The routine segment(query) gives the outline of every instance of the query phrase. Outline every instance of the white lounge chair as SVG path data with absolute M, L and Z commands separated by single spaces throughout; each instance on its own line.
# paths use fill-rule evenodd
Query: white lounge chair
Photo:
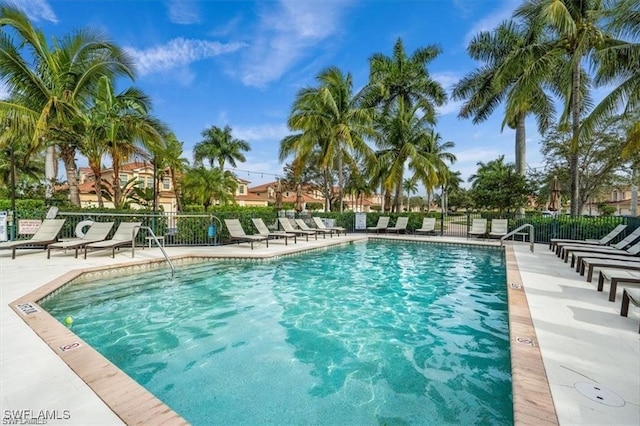
M 257 236 L 258 235 L 262 236 L 266 236 L 272 239 L 284 238 L 285 242 L 285 245 L 288 245 L 288 238 L 293 238 L 295 244 L 297 241 L 296 234 L 292 233 L 288 233 L 284 231 L 272 231 L 268 229 L 262 218 L 252 218 L 252 221 L 258 232 Z
M 421 228 L 416 229 L 415 232 L 417 234 L 423 233 L 427 234 L 430 233 L 434 233 L 436 232 L 435 227 L 436 219 L 432 217 L 424 217 L 423 220 Z
M 491 230 L 489 233 L 489 237 L 501 238 L 508 233 L 508 219 L 492 219 L 491 224 Z
M 65 219 L 44 219 L 40 226 L 30 239 L 26 240 L 18 240 L 0 243 L 0 249 L 12 249 L 12 259 L 15 259 L 16 253 L 16 249 L 20 247 L 41 246 L 45 248 L 50 244 L 57 242 L 57 237 L 64 225 Z
M 127 246 L 133 246 L 136 237 L 142 224 L 141 222 L 121 222 L 115 232 L 111 239 L 87 244 L 84 245 L 84 257 L 86 260 L 88 249 L 94 249 L 98 250 L 103 249 L 112 249 L 112 258 L 115 258 L 115 250 Z
M 608 300 L 615 303 L 617 287 L 618 284 L 624 284 L 627 286 L 640 286 L 640 270 L 634 271 L 630 270 L 608 269 L 604 269 L 600 271 L 597 290 L 599 291 L 603 291 L 604 284 L 606 281 L 610 281 L 610 291 Z
M 487 235 L 487 219 L 481 218 L 473 219 L 471 228 L 468 232 L 468 238 L 472 236 L 483 237 Z
M 279 218 L 280 224 L 285 232 L 289 233 L 293 233 L 297 235 L 305 235 L 307 242 L 309 235 L 314 235 L 316 240 L 318 233 L 314 231 L 307 231 L 299 229 L 294 228 L 291 222 L 288 218 Z
M 630 303 L 636 306 L 636 307 L 640 307 L 640 289 L 623 288 L 623 295 L 620 314 L 622 316 L 627 317 Z M 639 331 L 640 334 L 640 328 Z
M 406 229 L 408 224 L 408 217 L 404 216 L 402 216 L 397 218 L 396 224 L 392 227 L 389 227 L 384 231 L 389 232 L 401 233 L 406 233 Z
M 594 246 L 572 245 L 564 246 L 558 245 L 557 255 L 567 262 L 570 255 L 570 253 L 578 251 L 583 252 L 608 253 L 615 254 L 625 254 L 625 249 L 629 246 L 633 244 L 636 240 L 640 238 L 640 226 L 634 230 L 634 231 L 619 242 L 611 246 Z
M 253 243 L 255 242 L 265 241 L 267 248 L 268 244 L 269 237 L 264 235 L 247 235 L 238 219 L 225 219 L 225 224 L 228 230 L 230 236 L 230 240 L 238 243 L 243 242 L 249 242 L 253 251 Z
M 640 257 L 636 257 L 640 254 L 640 242 L 635 244 L 624 250 L 606 250 L 598 251 L 588 250 L 582 247 L 581 251 L 573 251 L 569 252 L 571 259 L 571 267 L 575 267 L 578 272 L 583 258 L 595 258 L 617 260 L 625 260 L 629 258 L 633 258 L 637 259 Z
M 317 234 L 322 234 L 324 239 L 326 237 L 327 232 L 332 238 L 333 234 L 333 230 L 315 228 L 315 229 L 310 228 L 304 221 L 304 220 L 300 218 L 296 218 L 295 221 L 300 230 L 307 231 L 315 232 Z
M 313 219 L 318 229 L 323 229 L 332 230 L 336 232 L 339 237 L 340 232 L 341 232 L 346 235 L 346 229 L 342 227 L 335 226 L 331 227 L 327 227 L 324 223 L 321 217 L 314 217 L 311 219 Z
M 598 245 L 607 245 L 627 227 L 627 225 L 619 224 L 610 232 L 601 239 L 587 239 L 583 240 L 563 239 L 554 238 L 550 239 L 549 247 L 552 251 L 556 245 L 560 243 L 573 244 Z
M 387 229 L 389 223 L 390 217 L 386 216 L 380 216 L 376 225 L 372 227 L 367 227 L 367 232 L 372 232 L 374 231 L 378 233 Z
M 88 230 L 82 237 L 47 245 L 47 259 L 50 259 L 51 249 L 64 249 L 65 251 L 68 249 L 75 249 L 75 258 L 77 258 L 79 249 L 84 247 L 87 244 L 93 243 L 105 240 L 113 227 L 114 222 L 93 222 L 93 223 Z

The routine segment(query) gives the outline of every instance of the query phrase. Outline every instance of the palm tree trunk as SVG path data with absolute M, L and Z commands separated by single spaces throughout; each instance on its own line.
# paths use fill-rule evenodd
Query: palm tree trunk
M 174 170 L 171 170 L 171 176 L 173 188 L 176 198 L 176 208 L 179 213 L 183 210 L 182 208 L 181 193 L 181 188 L 178 186 L 178 182 Z
M 516 129 L 515 136 L 515 160 L 516 172 L 524 177 L 526 174 L 526 148 L 525 113 L 519 113 L 517 119 Z
M 119 209 L 121 206 L 121 191 L 120 184 L 119 171 L 120 163 L 118 154 L 114 152 L 112 155 L 113 179 L 112 187 L 113 189 L 113 200 L 114 208 Z
M 99 208 L 104 208 L 104 201 L 102 195 L 102 186 L 101 165 L 99 160 L 97 163 L 89 160 L 89 166 L 93 172 L 95 177 L 94 184 L 94 189 L 96 193 Z
M 571 194 L 571 216 L 578 216 L 580 211 L 579 200 L 579 170 L 578 166 L 579 154 L 578 150 L 579 146 L 579 138 L 580 112 L 580 101 L 579 97 L 580 89 L 580 61 L 576 59 L 573 65 L 572 78 L 571 110 L 572 118 L 572 136 L 570 156 Z
M 338 154 L 338 193 L 339 208 L 339 212 L 342 213 L 343 211 L 342 190 L 343 186 L 343 163 L 342 154 L 340 151 Z
M 402 190 L 403 174 L 401 174 L 398 182 L 400 182 L 396 185 L 395 196 L 395 201 L 394 206 L 395 212 L 399 213 L 401 211 L 402 195 Z
M 65 168 L 69 190 L 69 195 L 70 201 L 74 206 L 79 207 L 81 206 L 80 202 L 75 160 L 75 155 L 76 151 L 74 147 L 68 144 L 60 146 L 61 155 Z
M 46 148 L 45 161 L 45 198 L 50 200 L 53 196 L 53 184 L 57 177 L 56 156 L 55 146 L 49 146 Z

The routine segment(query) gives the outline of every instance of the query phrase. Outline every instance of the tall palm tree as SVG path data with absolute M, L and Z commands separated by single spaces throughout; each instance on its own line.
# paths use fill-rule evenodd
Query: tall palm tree
M 435 45 L 416 49 L 411 56 L 407 56 L 402 40 L 398 38 L 393 48 L 393 55 L 390 57 L 380 53 L 376 53 L 370 57 L 370 80 L 364 92 L 365 103 L 369 105 L 381 106 L 387 110 L 397 99 L 401 99 L 408 108 L 419 103 L 424 109 L 424 114 L 435 120 L 435 106 L 443 105 L 447 97 L 445 91 L 439 83 L 431 78 L 427 65 L 441 53 L 441 49 Z
M 596 0 L 528 0 L 516 10 L 514 16 L 523 20 L 525 26 L 531 31 L 543 31 L 544 36 L 516 51 L 508 62 L 507 68 L 524 70 L 523 75 L 533 76 L 559 68 L 550 65 L 563 61 L 567 64 L 558 73 L 562 91 L 558 93 L 564 99 L 564 109 L 561 121 L 569 125 L 572 131 L 570 169 L 571 175 L 571 215 L 578 215 L 581 209 L 579 191 L 579 143 L 581 120 L 590 104 L 588 93 L 591 83 L 583 68 L 583 63 L 588 63 L 597 71 L 598 67 L 607 67 L 608 65 L 595 61 L 595 54 L 597 50 L 609 45 L 617 45 L 623 42 L 614 38 L 614 34 L 607 30 L 607 19 L 602 19 L 607 15 L 610 20 L 619 21 L 627 18 L 621 14 L 610 14 L 615 7 L 615 2 Z M 522 66 L 523 57 L 532 60 L 528 66 Z M 616 68 L 616 64 L 612 62 L 610 65 Z
M 168 133 L 165 125 L 154 117 L 148 114 L 151 108 L 151 102 L 147 95 L 139 89 L 131 87 L 116 95 L 111 81 L 107 76 L 103 76 L 99 80 L 93 100 L 94 104 L 90 113 L 90 134 L 104 146 L 106 155 L 111 158 L 113 171 L 113 200 L 115 208 L 120 208 L 123 204 L 119 175 L 122 163 L 136 155 L 146 158 L 150 157 L 149 153 L 158 150 L 165 145 L 163 135 Z
M 419 104 L 412 106 L 405 104 L 403 98 L 398 98 L 393 107 L 384 115 L 380 116 L 374 125 L 375 131 L 374 140 L 378 148 L 382 163 L 386 163 L 390 165 L 383 187 L 395 189 L 394 211 L 400 211 L 400 207 L 405 166 L 413 173 L 415 179 L 422 181 L 426 185 L 433 181 L 433 175 L 441 172 L 441 161 L 425 148 L 431 145 L 430 139 L 435 135 L 431 127 L 432 123 L 429 117 L 421 114 L 423 107 Z
M 342 197 L 344 182 L 344 166 L 355 168 L 359 157 L 371 155 L 371 150 L 365 142 L 364 135 L 370 132 L 372 113 L 371 109 L 360 106 L 358 95 L 353 95 L 353 81 L 350 73 L 345 74 L 337 68 L 331 67 L 319 73 L 316 78 L 319 83 L 318 87 L 304 88 L 298 92 L 288 122 L 289 130 L 300 132 L 282 139 L 280 149 L 280 160 L 284 161 L 290 155 L 294 155 L 294 167 L 299 169 L 311 158 L 313 153 L 319 151 L 319 167 L 324 170 L 338 170 L 338 195 L 340 212 L 343 208 Z
M 13 126 L 23 128 L 31 135 L 33 149 L 39 149 L 50 142 L 57 145 L 66 170 L 71 202 L 80 206 L 75 166 L 75 154 L 79 141 L 71 128 L 81 114 L 82 109 L 97 86 L 99 78 L 104 75 L 111 77 L 122 76 L 133 77 L 132 62 L 125 52 L 100 34 L 89 30 L 81 30 L 57 40 L 49 46 L 42 31 L 33 26 L 24 12 L 14 6 L 0 5 L 0 72 L 10 94 L 10 100 L 0 101 L 0 122 L 10 118 Z M 45 169 L 54 170 L 50 163 Z M 47 176 L 50 183 L 52 176 Z
M 448 151 L 456 146 L 453 141 L 442 142 L 442 136 L 432 128 L 428 137 L 421 139 L 419 149 L 428 160 L 428 168 L 421 170 L 418 176 L 423 182 L 428 192 L 431 192 L 438 186 L 446 185 L 448 178 L 452 175 L 448 166 L 454 164 L 457 159 L 453 153 Z
M 251 150 L 250 144 L 243 140 L 232 137 L 232 130 L 230 126 L 225 126 L 223 130 L 215 126 L 213 126 L 201 132 L 203 140 L 195 145 L 194 150 L 194 159 L 196 163 L 201 164 L 203 160 L 207 159 L 212 168 L 215 161 L 218 163 L 218 168 L 223 171 L 226 161 L 234 168 L 237 167 L 236 161 L 245 163 L 246 159 L 243 153 Z
M 407 211 L 411 210 L 410 209 L 410 200 L 411 194 L 415 194 L 418 191 L 417 182 L 415 179 L 404 179 L 403 184 L 403 190 L 406 192 L 407 196 Z
M 487 120 L 500 104 L 505 103 L 505 115 L 501 129 L 506 125 L 515 129 L 515 151 L 516 169 L 521 176 L 526 174 L 526 139 L 525 120 L 528 114 L 534 114 L 537 121 L 539 131 L 542 133 L 548 128 L 555 113 L 552 99 L 542 88 L 550 83 L 547 73 L 532 78 L 524 79 L 518 69 L 510 68 L 508 75 L 504 68 L 505 60 L 515 51 L 529 42 L 529 38 L 536 38 L 538 34 L 528 33 L 514 21 L 505 21 L 491 32 L 485 31 L 478 33 L 470 42 L 466 52 L 476 61 L 481 61 L 482 65 L 462 78 L 454 87 L 452 94 L 454 99 L 465 100 L 458 117 L 471 118 L 474 124 Z M 521 64 L 528 65 L 525 60 Z
M 160 152 L 159 161 L 160 167 L 169 169 L 176 199 L 177 211 L 183 211 L 182 196 L 182 185 L 181 183 L 187 169 L 189 163 L 187 159 L 183 157 L 183 142 L 177 140 L 175 134 L 171 133 L 165 137 L 165 148 Z

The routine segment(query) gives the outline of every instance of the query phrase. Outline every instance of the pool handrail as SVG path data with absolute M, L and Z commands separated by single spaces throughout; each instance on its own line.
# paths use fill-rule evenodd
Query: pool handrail
M 173 278 L 175 274 L 175 268 L 163 247 L 160 243 L 152 229 L 149 226 L 139 225 L 133 228 L 132 233 L 132 258 L 136 257 L 135 256 L 135 238 L 137 229 L 144 229 L 148 231 L 151 238 L 155 241 L 157 245 L 160 249 L 164 257 L 171 269 L 171 277 Z
M 519 231 L 523 229 L 528 227 L 529 229 L 530 248 L 531 252 L 534 252 L 534 232 L 535 230 L 533 225 L 531 224 L 524 224 L 511 231 L 505 235 L 500 238 L 500 242 L 501 246 L 503 245 L 504 241 L 505 240 L 509 237 L 515 235 Z

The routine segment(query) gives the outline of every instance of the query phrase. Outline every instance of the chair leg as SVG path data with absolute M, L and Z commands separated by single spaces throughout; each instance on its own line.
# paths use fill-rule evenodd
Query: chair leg
M 613 278 L 611 279 L 610 290 L 609 301 L 614 302 L 616 298 L 616 293 L 618 281 L 618 279 Z
M 623 296 L 622 301 L 620 315 L 626 317 L 628 316 L 629 305 L 630 303 L 630 299 L 626 289 L 623 292 Z

